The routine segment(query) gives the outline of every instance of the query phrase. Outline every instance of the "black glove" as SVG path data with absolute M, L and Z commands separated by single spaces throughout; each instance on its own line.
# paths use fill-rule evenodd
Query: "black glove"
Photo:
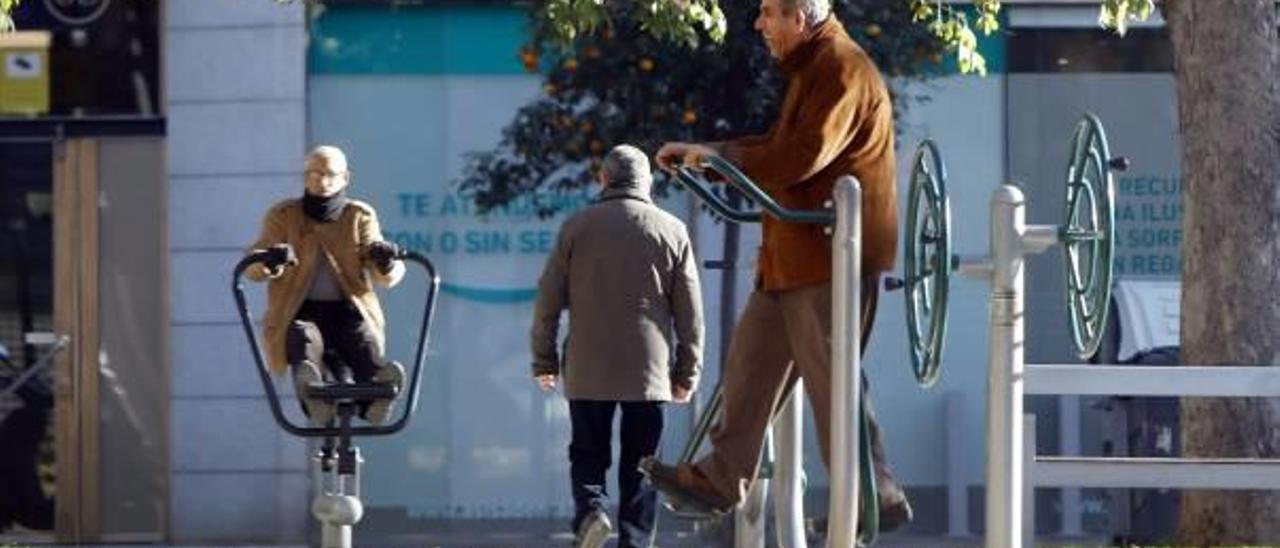
M 395 243 L 384 241 L 375 241 L 368 244 L 367 255 L 369 259 L 381 272 L 386 273 L 392 269 L 394 260 L 398 258 L 401 252 L 400 248 Z
M 296 265 L 298 260 L 294 250 L 289 244 L 285 243 L 271 245 L 265 251 L 265 255 L 262 262 L 267 269 L 277 273 L 285 265 Z

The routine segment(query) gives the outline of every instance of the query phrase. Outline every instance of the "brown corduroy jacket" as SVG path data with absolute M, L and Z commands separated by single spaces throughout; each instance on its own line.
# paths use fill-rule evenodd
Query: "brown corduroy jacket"
M 897 209 L 893 116 L 889 92 L 875 64 L 833 16 L 817 28 L 812 36 L 780 61 L 780 69 L 790 78 L 778 120 L 768 133 L 713 145 L 721 155 L 739 167 L 783 207 L 805 210 L 820 210 L 832 196 L 835 180 L 849 173 L 860 181 L 862 193 L 862 266 L 864 273 L 890 270 L 895 263 L 897 244 Z M 780 222 L 766 215 L 763 220 L 763 241 L 758 258 L 757 286 L 766 291 L 793 289 L 831 281 L 832 263 L 831 239 L 819 225 Z
M 271 280 L 268 289 L 268 304 L 264 320 L 264 340 L 269 366 L 273 372 L 280 373 L 286 369 L 285 341 L 286 331 L 306 297 L 316 268 L 327 260 L 343 292 L 356 306 L 376 337 L 379 352 L 385 352 L 385 321 L 374 287 L 374 282 L 387 287 L 396 285 L 403 276 L 405 269 L 402 261 L 395 261 L 391 272 L 383 273 L 367 259 L 368 244 L 383 239 L 375 211 L 370 205 L 352 199 L 337 220 L 329 223 L 315 222 L 304 213 L 299 199 L 288 199 L 274 205 L 265 216 L 260 235 L 249 251 L 254 252 L 283 242 L 294 247 L 298 262 L 273 278 L 262 264 L 253 265 L 245 271 L 246 277 L 256 281 Z

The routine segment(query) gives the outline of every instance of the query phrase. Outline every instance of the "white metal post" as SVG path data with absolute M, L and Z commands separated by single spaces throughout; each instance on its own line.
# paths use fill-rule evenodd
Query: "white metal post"
M 766 544 L 766 502 L 769 495 L 771 480 L 764 477 L 759 477 L 754 482 L 743 503 L 734 512 L 734 548 L 764 548 Z M 775 460 L 773 435 L 771 429 L 766 431 L 761 458 L 763 462 L 773 467 Z
M 1080 397 L 1075 395 L 1063 395 L 1058 397 L 1058 406 L 1060 425 L 1059 431 L 1060 449 L 1064 455 L 1081 455 L 1080 416 L 1081 408 Z M 1060 534 L 1065 537 L 1078 537 L 1083 535 L 1082 510 L 1082 493 L 1080 488 L 1062 488 L 1060 493 L 1062 522 Z
M 833 240 L 832 315 L 832 382 L 831 439 L 832 451 L 831 490 L 829 507 L 828 544 L 831 548 L 855 548 L 856 542 L 859 487 L 858 483 L 861 391 L 861 363 L 860 359 L 861 317 L 860 289 L 861 283 L 861 197 L 859 181 L 849 175 L 837 180 L 834 191 L 836 223 Z
M 804 386 L 802 378 L 796 383 L 791 395 L 784 404 L 779 415 L 774 421 L 773 430 L 776 457 L 773 477 L 775 528 L 780 548 L 804 548 L 806 543 L 803 519 L 804 515 L 803 496 L 804 492 L 803 459 L 803 422 Z
M 363 515 L 363 505 L 360 499 L 359 474 L 363 461 L 358 448 L 351 448 L 354 452 L 355 470 L 351 473 L 342 473 L 338 454 L 330 452 L 326 460 L 323 453 L 316 456 L 316 472 L 320 491 L 313 500 L 311 507 L 312 514 L 321 525 L 321 547 L 326 548 L 352 548 L 353 525 L 359 522 Z M 337 448 L 336 452 L 342 452 L 343 448 Z
M 1025 201 L 1022 192 L 1014 186 L 1004 184 L 994 192 L 991 205 L 992 215 L 990 242 L 994 268 L 990 301 L 990 358 L 988 375 L 987 432 L 989 442 L 986 471 L 987 481 L 986 506 L 986 548 L 1013 548 L 1021 544 L 1022 466 L 1023 434 L 1022 430 L 1023 388 L 1023 291 L 1024 283 L 1022 234 L 1024 230 Z
M 1036 445 L 1037 430 L 1035 413 L 1028 413 L 1022 417 L 1020 424 L 1022 424 L 1024 438 L 1022 450 L 1022 462 L 1025 477 L 1022 493 L 1026 505 L 1022 509 L 1021 523 L 1023 528 L 1023 533 L 1021 541 L 1024 548 L 1033 548 L 1036 517 L 1035 487 Z
M 966 441 L 970 433 L 964 428 L 964 401 L 963 392 L 952 390 L 944 394 L 944 413 L 943 421 L 945 426 L 947 458 L 946 462 L 948 510 L 948 536 L 955 538 L 969 537 L 968 469 L 966 459 Z
M 349 548 L 353 546 L 352 541 L 352 527 L 349 525 L 342 525 L 329 522 L 322 523 L 322 542 L 321 546 L 324 548 Z

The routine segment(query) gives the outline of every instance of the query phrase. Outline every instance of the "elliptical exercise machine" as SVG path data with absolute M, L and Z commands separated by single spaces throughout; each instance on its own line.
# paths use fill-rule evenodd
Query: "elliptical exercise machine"
M 418 264 L 423 268 L 427 284 L 427 293 L 418 338 L 413 370 L 409 377 L 407 400 L 397 420 L 381 426 L 351 426 L 352 418 L 359 413 L 360 402 L 395 399 L 399 394 L 395 387 L 380 384 L 352 382 L 349 375 L 337 374 L 337 381 L 308 385 L 301 397 L 318 399 L 334 405 L 335 417 L 328 424 L 319 426 L 299 426 L 283 414 L 278 394 L 267 367 L 245 296 L 241 277 L 248 267 L 265 259 L 268 252 L 250 253 L 236 265 L 232 279 L 232 288 L 241 320 L 274 418 L 285 431 L 300 437 L 325 439 L 313 458 L 312 475 L 318 491 L 311 505 L 311 512 L 322 525 L 322 547 L 327 548 L 350 548 L 352 544 L 352 528 L 363 516 L 363 506 L 360 499 L 359 475 L 362 461 L 359 450 L 352 442 L 352 437 L 392 435 L 405 428 L 416 407 L 430 328 L 440 282 L 435 266 L 423 255 L 403 249 L 398 251 L 395 258 Z M 326 352 L 325 361 L 329 370 L 338 373 L 344 369 L 333 354 Z

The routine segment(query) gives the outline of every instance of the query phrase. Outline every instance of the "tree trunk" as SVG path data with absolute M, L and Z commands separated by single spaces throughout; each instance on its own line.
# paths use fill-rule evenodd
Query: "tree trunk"
M 1185 215 L 1183 223 L 1181 333 L 1183 362 L 1198 365 L 1280 365 L 1280 91 L 1280 52 L 1277 30 L 1280 20 L 1275 0 L 1164 0 L 1164 11 L 1173 42 L 1181 133 Z M 1184 398 L 1182 408 L 1183 454 L 1190 457 L 1280 457 L 1280 400 Z M 1280 542 L 1280 492 L 1187 491 L 1182 498 L 1178 543 L 1196 545 Z

